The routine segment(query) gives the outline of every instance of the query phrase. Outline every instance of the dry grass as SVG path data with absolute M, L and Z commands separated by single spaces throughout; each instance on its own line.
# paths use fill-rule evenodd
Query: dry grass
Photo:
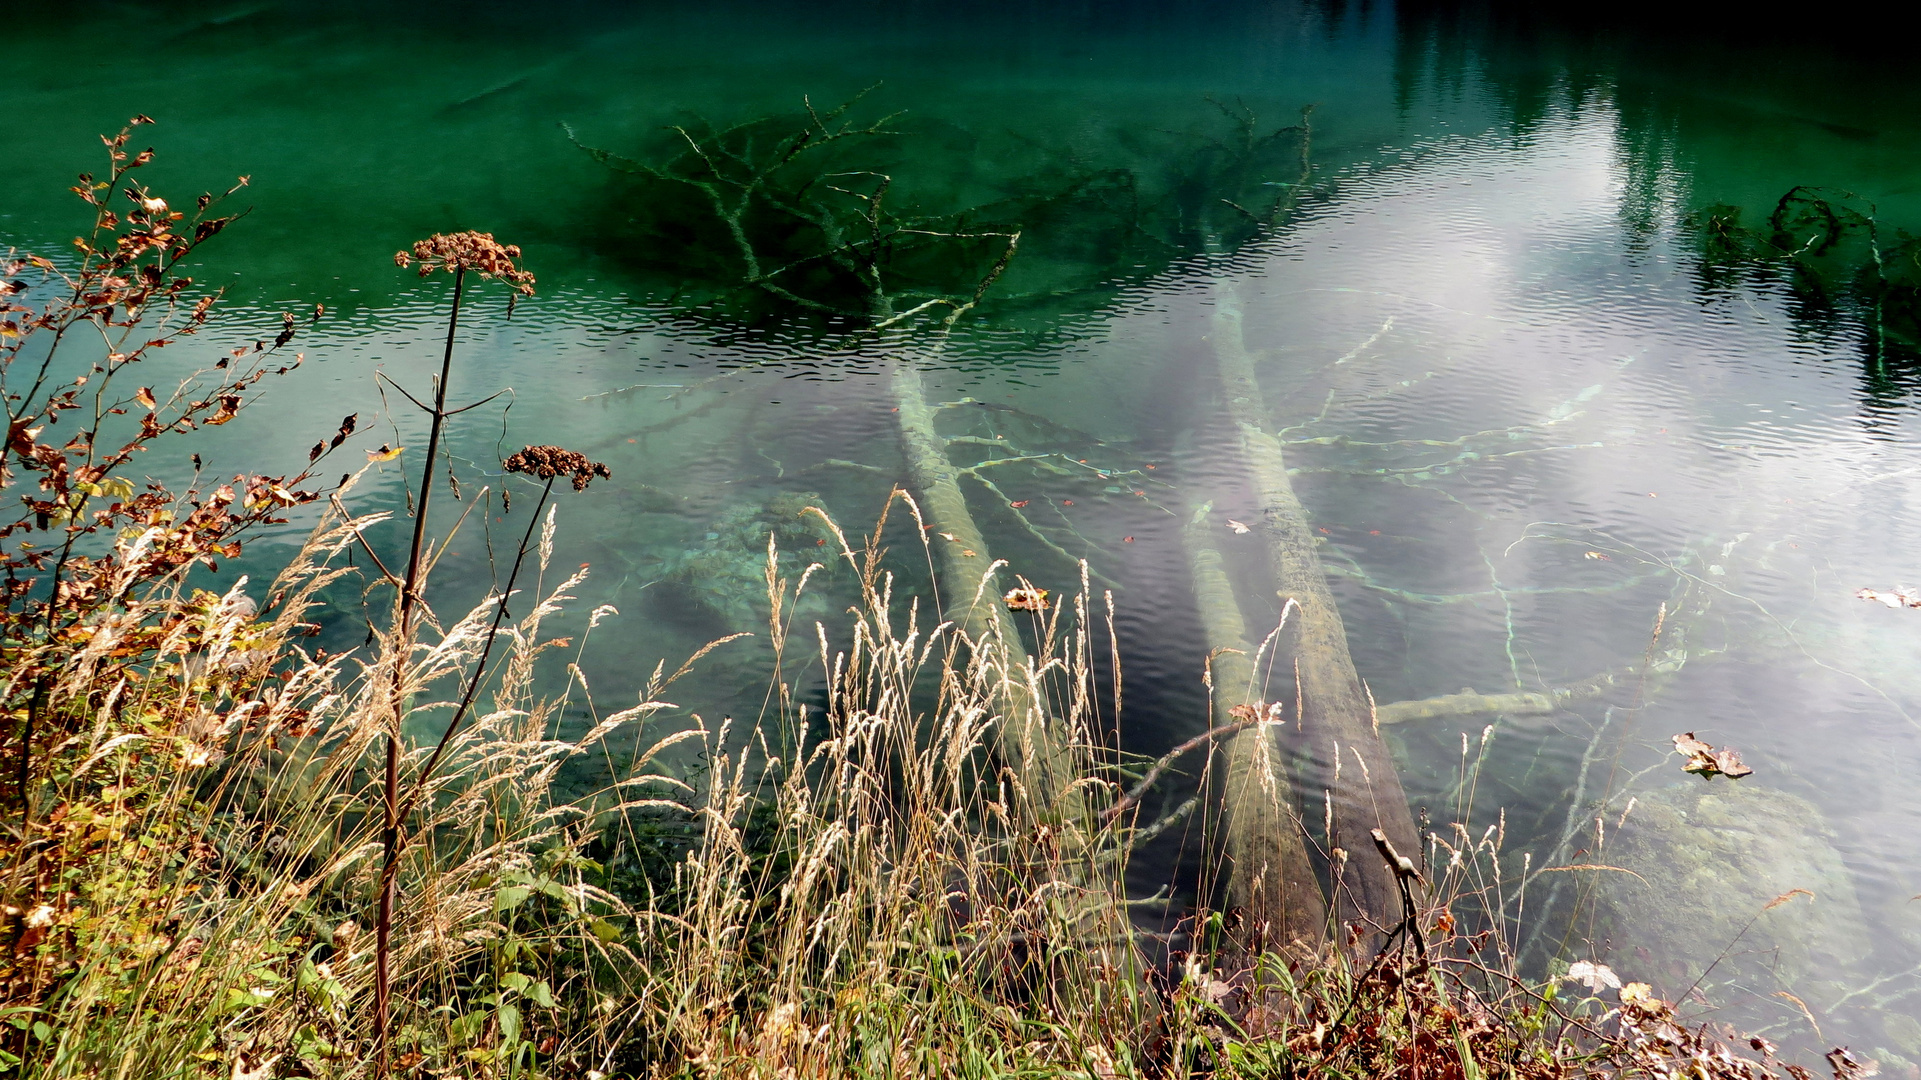
M 792 624 L 796 601 L 823 567 L 783 581 L 770 544 L 768 578 L 775 643 L 813 640 L 807 656 L 778 655 L 765 713 L 753 726 L 664 725 L 617 783 L 583 801 L 555 801 L 558 770 L 618 729 L 674 714 L 660 693 L 698 665 L 656 676 L 650 694 L 569 742 L 549 737 L 560 708 L 586 697 L 574 666 L 557 696 L 537 696 L 534 660 L 557 643 L 541 634 L 585 570 L 552 587 L 512 629 L 489 708 L 455 740 L 402 864 L 395 938 L 395 1069 L 417 1076 L 1140 1076 L 1571 1076 L 1627 1070 L 1650 1075 L 1768 1076 L 1648 999 L 1561 998 L 1566 982 L 1524 980 L 1509 944 L 1523 905 L 1503 876 L 1500 823 L 1434 834 L 1407 915 L 1378 953 L 1356 952 L 1357 927 L 1317 954 L 1248 954 L 1232 913 L 1196 915 L 1188 951 L 1164 955 L 1136 930 L 1120 891 L 1133 826 L 1067 819 L 1022 788 L 1002 731 L 1047 723 L 1083 765 L 1076 806 L 1115 806 L 1127 779 L 1099 738 L 1108 714 L 1093 677 L 1097 620 L 1085 594 L 1032 619 L 1033 659 L 1014 666 L 1007 645 L 925 617 L 913 593 L 883 569 L 879 530 L 858 548 L 834 531 L 861 596 L 844 640 Z M 494 612 L 489 602 L 403 653 L 387 638 L 366 657 L 313 658 L 300 648 L 301 612 L 367 520 L 332 513 L 273 588 L 284 597 L 271 621 L 252 619 L 239 588 L 201 611 L 193 648 L 161 650 L 150 677 L 119 691 L 119 712 L 191 718 L 169 730 L 95 734 L 70 749 L 76 767 L 56 780 L 44 834 L 12 863 L 12 875 L 80 872 L 18 964 L 37 994 L 14 996 L 23 1074 L 39 1077 L 358 1076 L 368 1072 L 372 945 L 365 926 L 379 882 L 382 709 L 398 663 L 415 718 L 452 708 Z M 619 896 L 595 859 L 663 822 L 694 829 L 687 853 Z M 241 668 L 285 673 L 242 703 L 222 690 Z M 1462 790 L 1470 793 L 1485 749 L 1463 745 Z M 825 708 L 805 705 L 796 685 L 825 673 Z M 705 770 L 670 768 L 681 743 L 705 750 Z M 417 770 L 431 745 L 412 746 L 402 771 Z M 549 514 L 538 557 L 544 575 L 554 524 Z

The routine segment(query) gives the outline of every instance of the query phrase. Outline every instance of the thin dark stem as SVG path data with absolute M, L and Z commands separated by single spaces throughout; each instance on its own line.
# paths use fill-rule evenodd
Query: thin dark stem
M 508 613 L 507 606 L 533 536 L 552 491 L 555 478 L 549 478 L 530 520 L 499 598 L 496 612 L 477 662 L 454 713 L 434 750 L 415 778 L 413 788 L 400 810 L 403 823 L 424 793 L 428 782 L 470 709 L 486 670 L 491 651 Z
M 400 845 L 399 751 L 406 665 L 410 656 L 414 613 L 419 596 L 428 509 L 433 482 L 432 473 L 447 412 L 445 407 L 464 282 L 464 267 L 456 266 L 453 298 L 440 376 L 436 386 L 428 443 L 423 464 L 422 484 L 409 551 L 407 575 L 399 598 L 394 656 L 392 714 L 386 738 L 383 785 L 383 861 L 376 925 L 376 958 L 374 1008 L 375 1076 L 383 1079 L 390 1075 L 391 934 Z

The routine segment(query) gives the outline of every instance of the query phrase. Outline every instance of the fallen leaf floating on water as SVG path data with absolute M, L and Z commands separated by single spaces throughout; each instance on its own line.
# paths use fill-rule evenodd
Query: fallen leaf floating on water
M 1135 542 L 1135 537 L 1130 535 L 1122 538 L 1122 543 L 1131 543 Z
M 1004 600 L 1010 611 L 1023 611 L 1036 612 L 1045 611 L 1048 607 L 1048 590 L 1027 586 L 1013 589 L 1005 593 Z
M 1586 961 L 1576 961 L 1570 965 L 1564 980 L 1583 984 L 1596 994 L 1605 988 L 1618 989 L 1622 988 L 1622 983 L 1618 976 L 1605 964 L 1596 964 Z
M 1684 772 L 1696 774 L 1710 780 L 1717 774 L 1737 779 L 1753 774 L 1753 770 L 1743 763 L 1738 752 L 1730 748 L 1716 751 L 1711 745 L 1697 739 L 1692 732 L 1673 736 L 1674 749 L 1688 759 L 1683 766 Z
M 1009 503 L 1011 507 L 1016 509 L 1020 509 L 1029 505 L 1030 500 L 1023 499 Z
M 1649 1014 L 1661 1011 L 1666 1003 L 1653 994 L 1651 985 L 1644 983 L 1636 982 L 1627 984 L 1621 988 L 1620 998 L 1623 1005 Z
M 1857 598 L 1881 603 L 1891 608 L 1921 608 L 1921 595 L 1899 590 L 1882 591 L 1869 588 L 1861 588 L 1854 593 Z
M 1589 550 L 1584 553 L 1584 558 L 1588 560 L 1607 561 L 1611 561 L 1611 557 L 1603 552 Z
M 1250 532 L 1250 526 L 1244 523 L 1234 519 L 1227 519 L 1226 527 L 1237 534 L 1245 534 Z
M 977 553 L 973 549 L 963 548 L 960 554 L 965 557 L 976 557 Z
M 938 534 L 943 538 L 951 542 L 957 542 L 957 537 L 951 533 L 943 532 Z
M 1825 1055 L 1837 1080 L 1853 1080 L 1875 1076 L 1879 1073 L 1879 1064 L 1871 1060 L 1862 1058 L 1846 1047 L 1838 1047 Z

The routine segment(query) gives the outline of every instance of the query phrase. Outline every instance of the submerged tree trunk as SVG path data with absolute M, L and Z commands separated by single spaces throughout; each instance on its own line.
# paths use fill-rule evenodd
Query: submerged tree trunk
M 1228 905 L 1241 910 L 1253 931 L 1249 936 L 1250 952 L 1276 948 L 1286 951 L 1314 951 L 1325 934 L 1326 907 L 1306 850 L 1287 767 L 1268 727 L 1257 725 L 1235 735 L 1226 747 L 1222 845 L 1228 869 Z M 1255 671 L 1242 613 L 1207 525 L 1211 503 L 1198 508 L 1184 531 L 1184 544 L 1209 654 L 1214 726 L 1238 722 L 1231 710 L 1248 701 Z
M 1384 930 L 1401 921 L 1402 905 L 1395 876 L 1376 853 L 1369 831 L 1379 828 L 1400 854 L 1418 858 L 1420 842 L 1396 768 L 1378 734 L 1371 703 L 1351 660 L 1345 629 L 1321 567 L 1307 513 L 1292 489 L 1280 441 L 1266 430 L 1269 417 L 1244 340 L 1240 296 L 1231 280 L 1219 284 L 1209 340 L 1218 364 L 1226 410 L 1262 509 L 1259 526 L 1282 597 L 1300 605 L 1283 640 L 1291 646 L 1302 713 L 1299 719 L 1312 767 L 1312 781 L 1326 799 L 1335 911 L 1343 922 L 1365 920 Z
M 1005 650 L 1009 696 L 1000 737 L 1001 751 L 1037 803 L 1045 807 L 1071 829 L 1092 828 L 1087 806 L 1076 781 L 1081 772 L 1072 749 L 1073 733 L 1049 717 L 1046 702 L 1036 697 L 1024 674 L 1031 664 L 1015 621 L 992 590 L 983 595 L 986 572 L 993 562 L 989 547 L 972 516 L 945 444 L 935 428 L 936 408 L 927 400 L 923 376 L 910 360 L 900 360 L 891 377 L 891 390 L 898 409 L 898 430 L 915 494 L 925 518 L 955 539 L 936 544 L 939 587 L 945 591 L 945 616 L 964 628 L 979 647 L 999 638 Z

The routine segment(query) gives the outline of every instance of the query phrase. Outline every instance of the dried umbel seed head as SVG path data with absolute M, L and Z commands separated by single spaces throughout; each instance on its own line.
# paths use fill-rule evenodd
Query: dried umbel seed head
M 410 251 L 396 252 L 395 264 L 403 268 L 417 264 L 419 276 L 426 277 L 438 270 L 452 272 L 463 270 L 475 273 L 485 279 L 500 281 L 514 288 L 517 293 L 531 296 L 534 292 L 535 275 L 518 267 L 514 261 L 522 256 L 518 245 L 502 245 L 489 233 L 467 231 L 451 234 L 437 234 L 415 243 Z
M 570 474 L 575 491 L 585 490 L 593 477 L 610 478 L 612 474 L 605 464 L 591 461 L 583 454 L 553 445 L 526 446 L 508 458 L 504 464 L 506 471 L 529 474 L 543 480 Z

